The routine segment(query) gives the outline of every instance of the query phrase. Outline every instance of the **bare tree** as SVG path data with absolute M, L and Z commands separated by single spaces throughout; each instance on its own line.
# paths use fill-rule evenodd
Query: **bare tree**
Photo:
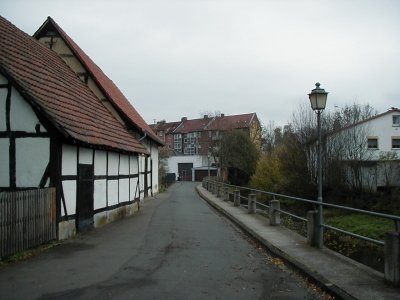
M 358 194 L 362 192 L 363 188 L 371 186 L 371 181 L 374 174 L 368 171 L 369 167 L 365 164 L 372 159 L 372 153 L 368 150 L 367 143 L 367 136 L 369 135 L 370 129 L 366 122 L 360 122 L 373 116 L 377 112 L 369 105 L 354 104 L 346 106 L 332 114 L 327 114 L 326 123 L 328 126 L 330 133 L 326 135 L 325 143 L 325 169 L 328 170 L 327 175 L 327 179 L 330 184 L 337 185 L 344 183 L 354 192 Z

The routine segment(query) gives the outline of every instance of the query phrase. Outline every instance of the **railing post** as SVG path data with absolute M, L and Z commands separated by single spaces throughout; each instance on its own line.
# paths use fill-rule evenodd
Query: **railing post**
M 400 232 L 389 232 L 391 233 L 386 233 L 385 237 L 384 258 L 384 275 L 386 282 L 392 285 L 396 286 L 400 286 Z
M 223 195 L 224 201 L 228 201 L 229 199 L 229 194 L 228 190 L 229 188 L 225 186 L 223 189 Z
M 249 214 L 253 214 L 256 213 L 256 195 L 254 194 L 249 194 L 248 199 L 248 212 Z
M 240 207 L 240 189 L 239 191 L 238 189 L 234 191 L 234 206 L 238 207 L 239 205 Z
M 217 187 L 217 183 L 215 182 L 213 182 L 212 185 L 212 194 L 216 194 Z
M 319 239 L 318 222 L 317 218 L 318 216 L 318 212 L 317 210 L 307 211 L 307 243 L 311 246 L 315 247 L 319 247 L 319 242 L 318 244 Z
M 271 200 L 269 203 L 269 215 L 270 225 L 274 226 L 279 225 L 280 225 L 280 211 L 279 213 L 280 207 L 280 201 L 278 200 Z
M 217 192 L 216 193 L 218 198 L 222 197 L 221 196 L 222 186 L 219 184 L 217 184 Z

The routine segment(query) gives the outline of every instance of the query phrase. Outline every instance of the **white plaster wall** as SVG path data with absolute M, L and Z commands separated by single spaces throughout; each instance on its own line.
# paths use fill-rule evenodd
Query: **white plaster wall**
M 167 161 L 168 171 L 170 173 L 174 173 L 178 176 L 178 163 L 193 163 L 193 167 L 195 168 L 204 166 L 203 163 L 203 156 L 197 155 L 192 156 L 186 155 L 183 155 L 179 156 L 175 156 L 169 157 Z
M 152 166 L 152 172 L 153 170 L 152 176 L 153 188 L 153 193 L 157 193 L 159 188 L 159 184 L 158 179 L 159 181 L 158 170 L 159 158 L 158 153 L 159 155 L 158 147 L 155 145 L 154 144 L 151 150 Z
M 77 187 L 76 180 L 68 180 L 62 182 L 64 196 L 65 198 L 66 206 L 68 215 L 76 214 L 76 197 Z M 64 209 L 63 205 L 61 203 L 61 215 L 64 216 L 66 215 Z
M 121 154 L 120 157 L 120 163 L 119 174 L 122 175 L 129 175 L 129 157 L 130 156 Z
M 0 91 L 0 131 L 5 131 L 7 130 L 6 123 L 6 101 L 8 90 L 4 88 L 1 88 Z
M 62 175 L 77 175 L 77 147 L 75 146 L 64 144 L 62 147 Z
M 136 199 L 137 196 L 138 198 L 139 193 L 140 192 L 136 190 L 137 188 L 137 182 L 138 178 L 131 178 L 130 181 L 130 200 L 132 200 Z
M 130 200 L 129 197 L 129 179 L 120 179 L 119 182 L 119 202 L 125 202 Z
M 93 154 L 93 150 L 88 148 L 84 148 L 80 147 L 79 150 L 79 163 L 82 164 L 92 164 Z
M 95 153 L 95 157 L 94 174 L 97 175 L 106 175 L 107 169 L 107 152 L 99 150 L 96 150 Z
M 130 161 L 130 173 L 131 175 L 136 174 L 138 174 L 139 170 L 138 169 L 138 157 L 136 156 L 131 155 L 129 159 Z
M 9 187 L 10 184 L 9 179 L 9 139 L 7 138 L 0 138 L 0 154 L 1 152 L 0 161 L 0 186 L 5 187 Z
M 118 180 L 109 180 L 108 183 L 108 205 L 111 206 L 117 204 L 118 204 Z
M 107 203 L 106 204 L 107 198 L 106 200 L 107 192 L 107 182 L 104 178 L 104 180 L 95 180 L 94 183 L 94 210 L 106 207 Z
M 144 164 L 145 156 L 141 155 L 139 157 L 139 172 L 144 172 Z M 144 174 L 140 174 L 139 177 L 139 188 L 141 192 L 145 191 L 144 190 Z M 143 194 L 142 192 L 141 195 L 141 199 L 143 198 Z
M 368 131 L 368 137 L 378 137 L 378 150 L 370 150 L 373 155 L 373 159 L 378 159 L 380 154 L 390 151 L 397 151 L 392 149 L 392 137 L 400 137 L 400 127 L 396 127 L 392 126 L 393 122 L 392 117 L 393 115 L 397 115 L 400 113 L 393 113 L 388 114 L 369 121 L 367 129 Z
M 16 141 L 16 183 L 17 187 L 35 187 L 39 186 L 40 181 L 44 173 L 50 158 L 50 138 L 18 138 Z
M 119 156 L 118 154 L 113 152 L 109 152 L 108 155 L 108 175 L 118 175 L 119 169 Z
M 15 88 L 12 88 L 11 97 L 10 122 L 12 131 L 36 132 L 35 129 L 36 124 L 40 124 L 39 120 L 29 104 L 26 102 Z M 40 128 L 41 132 L 47 132 L 42 125 Z

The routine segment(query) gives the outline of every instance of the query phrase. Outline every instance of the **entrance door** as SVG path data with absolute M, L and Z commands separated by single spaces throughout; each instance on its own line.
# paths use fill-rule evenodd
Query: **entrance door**
M 185 181 L 192 181 L 192 173 L 193 163 L 178 163 L 178 171 L 180 178 L 180 180 Z
M 79 164 L 78 167 L 78 175 L 77 198 L 77 219 L 76 217 L 77 229 L 79 231 L 84 231 L 93 228 L 94 221 L 93 220 L 93 214 L 94 200 L 93 196 L 94 192 L 94 170 L 93 165 Z

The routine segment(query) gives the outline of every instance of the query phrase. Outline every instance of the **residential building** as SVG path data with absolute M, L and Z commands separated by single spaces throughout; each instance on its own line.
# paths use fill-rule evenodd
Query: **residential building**
M 243 114 L 227 116 L 223 114 L 214 117 L 210 117 L 205 114 L 203 118 L 195 119 L 187 119 L 187 117 L 182 117 L 180 121 L 172 122 L 161 121 L 154 124 L 150 125 L 158 137 L 162 138 L 165 143 L 164 152 L 166 155 L 168 172 L 177 174 L 180 180 L 186 180 L 199 181 L 211 171 L 211 175 L 216 175 L 217 170 L 216 166 L 217 162 L 214 153 L 218 149 L 219 143 L 225 132 L 232 130 L 241 130 L 247 133 L 258 147 L 261 143 L 261 127 L 256 113 Z
M 144 176 L 142 191 L 145 196 L 158 192 L 158 148 L 163 142 L 156 136 L 152 130 L 120 90 L 91 59 L 64 31 L 50 16 L 47 19 L 33 36 L 58 54 L 62 59 L 88 87 L 103 104 L 122 125 L 127 128 L 130 133 L 145 146 L 149 153 L 144 160 L 145 173 L 149 173 L 152 169 L 151 175 Z
M 99 226 L 131 213 L 138 209 L 138 202 L 150 193 L 155 193 L 158 189 L 158 146 L 164 145 L 151 130 L 118 89 L 50 17 L 32 38 L 0 16 L 0 190 L 6 192 L 52 187 L 56 189 L 56 203 L 57 237 L 61 239 L 73 236 L 75 232 Z
M 339 129 L 327 135 L 327 149 L 324 151 L 336 151 L 342 155 L 341 160 L 347 163 L 346 175 L 344 179 L 350 184 L 356 180 L 365 188 L 372 190 L 394 186 L 400 186 L 400 109 L 396 108 L 392 108 L 385 112 L 364 120 Z

